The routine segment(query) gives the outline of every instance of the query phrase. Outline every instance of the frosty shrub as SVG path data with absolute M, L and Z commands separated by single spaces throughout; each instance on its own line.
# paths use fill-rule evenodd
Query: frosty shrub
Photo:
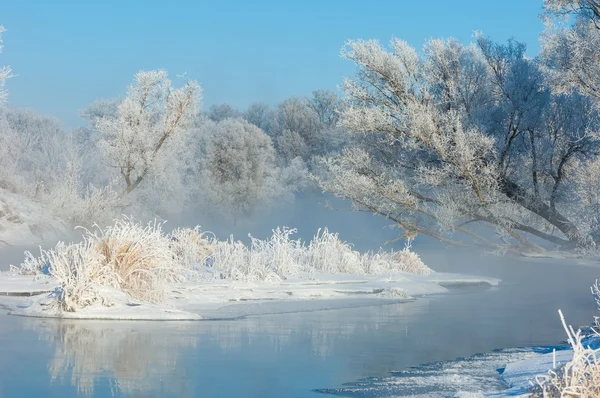
M 338 234 L 330 233 L 327 229 L 319 230 L 317 234 L 308 244 L 290 237 L 298 231 L 288 228 L 276 228 L 270 239 L 262 240 L 251 237 L 251 245 L 247 246 L 231 237 L 228 241 L 214 242 L 213 252 L 207 259 L 216 275 L 222 279 L 276 281 L 296 275 L 301 272 L 346 273 L 359 275 L 374 274 L 390 274 L 402 272 L 408 272 L 420 275 L 428 275 L 431 271 L 420 259 L 416 253 L 410 251 L 408 247 L 404 251 L 394 252 L 381 251 L 377 253 L 369 252 L 363 254 L 353 249 L 351 244 L 340 240 Z
M 118 282 L 118 288 L 135 298 L 151 302 L 160 302 L 166 299 L 165 283 L 177 282 L 180 271 L 180 265 L 174 257 L 170 245 L 170 241 L 162 230 L 162 224 L 156 222 L 143 226 L 126 218 L 116 221 L 114 225 L 105 229 L 97 228 L 95 233 L 88 232 L 89 237 L 103 258 L 106 266 L 114 273 Z
M 110 294 L 106 287 L 114 287 L 119 284 L 115 273 L 111 272 L 110 268 L 105 266 L 102 256 L 94 249 L 94 243 L 87 239 L 79 245 L 67 245 L 61 242 L 54 249 L 41 253 L 49 267 L 49 272 L 59 281 L 60 286 L 55 292 L 58 305 L 62 311 L 73 312 L 79 308 L 83 308 L 98 302 L 104 305 L 110 305 Z
M 162 229 L 162 223 L 155 222 L 143 225 L 122 217 L 106 228 L 84 229 L 83 241 L 75 244 L 58 243 L 54 249 L 41 251 L 39 257 L 26 252 L 25 261 L 13 271 L 27 275 L 47 275 L 57 279 L 59 286 L 54 295 L 60 310 L 72 312 L 98 303 L 107 306 L 124 294 L 134 299 L 155 303 L 167 302 L 170 285 L 181 282 L 209 282 L 218 279 L 275 283 L 291 277 L 320 272 L 328 274 L 348 273 L 358 275 L 375 274 L 386 275 L 404 272 L 426 275 L 432 271 L 408 247 L 398 252 L 361 253 L 353 249 L 352 245 L 339 239 L 338 234 L 331 233 L 326 229 L 320 230 L 308 244 L 292 238 L 297 230 L 288 228 L 275 228 L 270 238 L 263 240 L 252 237 L 250 245 L 231 239 L 220 241 L 198 228 L 177 228 L 167 235 Z
M 562 311 L 558 311 L 570 345 L 573 350 L 573 359 L 566 364 L 550 371 L 545 375 L 536 376 L 537 385 L 533 390 L 533 397 L 571 397 L 590 398 L 600 396 L 600 360 L 597 356 L 597 351 L 584 343 L 581 330 L 574 331 L 573 326 L 567 326 Z M 590 290 L 600 310 L 600 289 L 599 280 L 596 280 Z M 592 335 L 596 340 L 600 335 L 597 328 L 600 326 L 599 317 L 595 317 L 595 326 L 592 330 Z
M 170 235 L 170 248 L 175 258 L 184 269 L 193 269 L 197 268 L 199 264 L 203 263 L 213 252 L 214 248 L 209 239 L 209 234 L 201 231 L 199 225 L 194 228 L 177 228 L 172 231 Z
M 573 350 L 573 359 L 563 366 L 549 371 L 547 375 L 537 376 L 536 379 L 538 385 L 534 392 L 533 396 L 548 397 L 565 397 L 594 398 L 600 396 L 600 363 L 595 350 L 588 346 L 584 346 L 582 341 L 581 330 L 574 331 L 571 326 L 567 326 L 565 320 L 561 311 L 559 310 L 562 323 L 568 337 L 568 341 Z M 595 330 L 595 336 L 600 336 Z
M 47 274 L 57 279 L 60 285 L 55 294 L 60 309 L 66 311 L 76 311 L 98 302 L 108 305 L 116 290 L 123 292 L 135 299 L 156 303 L 164 302 L 167 298 L 167 285 L 182 279 L 183 275 L 181 262 L 172 250 L 172 241 L 162 230 L 162 224 L 155 222 L 144 226 L 134 222 L 127 217 L 116 221 L 113 225 L 103 229 L 97 226 L 93 231 L 85 230 L 82 243 L 68 245 L 60 241 L 53 250 L 41 250 L 40 256 L 36 257 L 27 251 L 25 261 L 17 271 L 23 274 Z

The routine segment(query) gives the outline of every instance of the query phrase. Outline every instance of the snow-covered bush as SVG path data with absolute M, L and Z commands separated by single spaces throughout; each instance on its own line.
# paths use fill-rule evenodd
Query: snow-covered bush
M 586 344 L 581 330 L 575 331 L 572 326 L 567 326 L 562 312 L 559 310 L 561 321 L 567 335 L 569 344 L 573 351 L 573 357 L 571 361 L 555 369 L 551 369 L 546 375 L 540 375 L 536 376 L 537 385 L 533 390 L 533 397 L 565 397 L 594 398 L 600 396 L 600 358 L 597 350 Z M 597 279 L 590 290 L 600 310 L 600 283 Z M 597 340 L 600 336 L 600 326 L 599 317 L 595 317 L 595 328 L 592 328 L 592 337 Z
M 103 229 L 97 226 L 93 231 L 85 230 L 83 242 L 75 244 L 66 244 L 60 241 L 53 250 L 42 250 L 38 258 L 26 251 L 26 259 L 16 271 L 22 274 L 46 274 L 56 278 L 60 285 L 54 295 L 62 311 L 76 311 L 98 302 L 107 305 L 115 294 L 115 290 L 125 293 L 135 299 L 156 303 L 164 302 L 167 297 L 167 284 L 179 281 L 184 275 L 181 264 L 171 248 L 172 242 L 162 230 L 162 224 L 155 222 L 144 226 L 126 217 L 115 221 L 114 225 Z
M 536 379 L 538 385 L 534 392 L 533 396 L 550 397 L 565 397 L 594 398 L 600 396 L 600 357 L 597 356 L 597 351 L 589 346 L 584 346 L 581 330 L 574 331 L 573 326 L 567 326 L 561 311 L 559 311 L 563 326 L 568 337 L 568 341 L 573 351 L 573 359 L 569 362 L 557 369 L 550 370 L 547 375 L 537 376 Z M 594 332 L 596 336 L 600 336 L 599 332 Z
M 290 238 L 297 230 L 286 228 L 276 228 L 270 239 L 262 240 L 251 237 L 251 245 L 247 246 L 230 238 L 230 240 L 212 244 L 213 252 L 206 260 L 217 276 L 223 279 L 276 281 L 297 275 L 301 272 L 345 273 L 361 275 L 370 274 L 392 274 L 402 272 L 408 272 L 421 275 L 428 275 L 431 271 L 420 259 L 416 253 L 411 252 L 408 248 L 399 252 L 389 252 L 381 251 L 377 253 L 368 252 L 363 254 L 353 249 L 351 244 L 340 240 L 338 234 L 329 232 L 326 228 L 318 231 L 317 235 L 307 244 Z
M 181 270 L 180 264 L 173 255 L 170 240 L 162 230 L 162 224 L 156 222 L 143 226 L 127 218 L 116 221 L 114 225 L 105 229 L 97 228 L 95 233 L 87 231 L 88 237 L 104 259 L 104 264 L 116 277 L 120 289 L 135 298 L 151 302 L 160 302 L 166 299 L 165 284 L 178 281 Z
M 208 264 L 214 272 L 213 276 L 217 278 L 246 281 L 255 281 L 278 282 L 282 280 L 283 274 L 278 274 L 276 270 L 269 267 L 269 263 L 263 261 L 267 258 L 266 252 L 260 252 L 247 247 L 243 242 L 234 241 L 232 236 L 229 241 L 222 241 L 215 244 L 213 253 L 208 260 Z
M 172 231 L 170 235 L 170 248 L 175 258 L 181 265 L 185 269 L 191 270 L 198 268 L 198 265 L 202 263 L 212 254 L 214 247 L 209 239 L 209 234 L 201 231 L 199 225 L 194 228 L 177 228 Z
M 377 253 L 369 252 L 362 254 L 352 248 L 351 244 L 340 240 L 338 234 L 329 232 L 326 227 L 318 232 L 308 245 L 308 252 L 310 260 L 309 270 L 317 270 L 330 273 L 375 274 L 385 274 L 403 272 L 407 272 L 420 275 L 427 275 L 432 271 L 420 259 L 418 255 L 410 250 L 409 246 L 398 252 L 381 250 Z
M 155 303 L 164 303 L 168 299 L 169 287 L 178 282 L 226 280 L 276 282 L 305 273 L 344 273 L 360 275 L 371 274 L 393 274 L 405 271 L 426 276 L 431 270 L 408 248 L 399 252 L 360 253 L 336 234 L 323 229 L 307 244 L 291 237 L 297 230 L 288 228 L 276 228 L 269 239 L 262 240 L 252 237 L 250 245 L 231 239 L 220 241 L 197 228 L 177 228 L 167 235 L 162 229 L 162 223 L 155 222 L 143 225 L 123 217 L 104 229 L 96 225 L 93 230 L 84 229 L 83 242 L 70 245 L 60 242 L 52 250 L 42 250 L 38 257 L 26 251 L 25 261 L 12 271 L 27 275 L 46 275 L 56 278 L 60 286 L 53 295 L 61 311 L 75 311 L 97 303 L 109 306 L 124 293 L 135 299 Z

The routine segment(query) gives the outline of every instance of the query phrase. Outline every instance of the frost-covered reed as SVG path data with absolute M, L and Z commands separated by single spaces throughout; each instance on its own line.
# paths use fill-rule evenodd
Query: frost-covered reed
M 556 369 L 550 370 L 547 375 L 541 375 L 536 377 L 537 387 L 534 391 L 533 396 L 538 397 L 550 398 L 559 397 L 596 398 L 600 396 L 600 359 L 597 355 L 597 351 L 589 346 L 584 346 L 580 330 L 575 331 L 571 326 L 567 326 L 562 313 L 560 313 L 562 323 L 568 337 L 568 341 L 573 351 L 573 356 L 572 360 Z M 596 336 L 600 336 L 596 331 Z
M 156 222 L 145 225 L 134 222 L 127 217 L 116 221 L 113 225 L 103 229 L 97 226 L 92 230 L 85 229 L 82 242 L 68 245 L 60 242 L 53 249 L 41 251 L 37 258 L 27 251 L 25 260 L 17 270 L 22 274 L 47 274 L 57 279 L 60 286 L 54 294 L 62 311 L 74 311 L 99 302 L 105 305 L 110 305 L 116 291 L 124 292 L 134 299 L 160 304 L 167 299 L 170 284 L 187 279 L 193 271 L 189 266 L 190 261 L 201 261 L 202 236 L 197 229 L 176 229 L 173 235 L 167 235 L 162 229 L 162 224 Z
M 60 309 L 64 311 L 74 311 L 98 303 L 111 306 L 111 300 L 120 291 L 135 299 L 155 303 L 162 303 L 168 299 L 170 286 L 183 281 L 207 282 L 218 279 L 275 283 L 294 276 L 317 273 L 334 274 L 343 273 L 361 275 L 407 272 L 423 275 L 429 274 L 430 270 L 409 247 L 397 252 L 358 253 L 349 243 L 340 240 L 338 234 L 331 233 L 326 229 L 320 230 L 308 244 L 291 237 L 297 230 L 288 228 L 276 228 L 269 239 L 263 240 L 251 237 L 250 245 L 231 239 L 220 241 L 197 228 L 178 228 L 167 234 L 162 229 L 162 224 L 157 222 L 142 225 L 126 217 L 115 221 L 113 225 L 103 229 L 97 226 L 91 230 L 84 229 L 83 242 L 68 245 L 61 242 L 54 249 L 41 251 L 37 258 L 27 251 L 25 260 L 16 271 L 22 274 L 46 274 L 56 278 L 61 286 L 54 294 Z
M 546 375 L 540 375 L 536 377 L 537 385 L 534 389 L 532 396 L 537 397 L 549 398 L 560 397 L 595 398 L 600 397 L 600 358 L 598 354 L 598 350 L 584 344 L 581 330 L 575 331 L 572 326 L 567 326 L 565 319 L 560 309 L 559 314 L 570 345 L 573 351 L 573 358 L 567 363 L 555 369 L 550 370 Z M 600 290 L 599 281 L 597 280 L 591 289 L 600 310 Z M 599 318 L 595 316 L 595 326 L 592 330 L 594 339 L 600 338 L 599 328 L 600 324 Z
M 270 239 L 263 240 L 252 238 L 249 247 L 230 238 L 227 242 L 213 242 L 213 252 L 206 260 L 222 279 L 276 281 L 297 275 L 301 272 L 313 273 L 318 272 L 333 274 L 343 273 L 359 275 L 374 274 L 390 274 L 404 272 L 427 276 L 431 271 L 409 247 L 397 252 L 391 251 L 368 252 L 363 254 L 353 249 L 352 245 L 339 239 L 338 233 L 331 233 L 326 229 L 320 230 L 308 244 L 290 238 L 297 230 L 286 228 L 276 228 Z

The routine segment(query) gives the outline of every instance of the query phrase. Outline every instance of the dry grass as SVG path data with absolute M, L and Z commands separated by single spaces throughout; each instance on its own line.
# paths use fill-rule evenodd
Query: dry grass
M 117 288 L 137 299 L 156 303 L 165 301 L 167 293 L 164 285 L 178 281 L 182 268 L 180 264 L 174 257 L 169 240 L 162 230 L 162 224 L 156 222 L 143 226 L 127 219 L 116 220 L 114 225 L 103 230 L 97 227 L 94 233 L 87 231 L 87 237 L 92 243 L 94 250 L 98 251 L 103 261 L 103 266 L 108 268 L 117 280 Z
M 588 346 L 584 346 L 582 339 L 581 330 L 575 331 L 571 326 L 567 326 L 562 312 L 559 310 L 560 317 L 570 345 L 573 350 L 573 357 L 571 361 L 559 368 L 550 370 L 547 375 L 541 375 L 536 377 L 537 385 L 533 392 L 532 396 L 548 398 L 560 397 L 595 398 L 600 397 L 600 361 L 597 355 L 597 351 Z M 595 299 L 600 309 L 600 287 L 597 279 L 591 289 Z M 597 331 L 599 324 L 598 317 L 596 317 L 596 327 L 593 331 L 595 337 L 600 337 L 600 333 Z
M 214 249 L 211 240 L 215 241 L 213 235 L 209 233 L 201 231 L 199 225 L 194 228 L 177 228 L 172 231 L 170 235 L 170 248 L 173 253 L 181 264 L 185 267 L 192 268 L 205 261 L 212 253 Z
M 359 275 L 374 274 L 391 274 L 406 272 L 421 275 L 428 275 L 431 271 L 420 259 L 417 254 L 411 251 L 408 247 L 398 252 L 389 252 L 381 251 L 377 253 L 368 252 L 363 254 L 353 249 L 351 244 L 340 240 L 338 234 L 330 233 L 327 229 L 319 230 L 315 237 L 306 245 L 300 240 L 290 238 L 297 230 L 286 228 L 276 228 L 270 239 L 263 240 L 252 238 L 250 247 L 232 239 L 224 242 L 212 242 L 214 251 L 206 260 L 222 279 L 248 280 L 253 281 L 259 280 L 276 282 L 296 275 L 301 272 L 320 272 L 333 274 L 344 273 Z
M 66 245 L 61 242 L 52 250 L 46 251 L 42 250 L 39 259 L 45 266 L 51 264 L 50 273 L 59 281 L 61 286 L 55 293 L 60 310 L 71 312 L 99 302 L 105 305 L 110 305 L 109 296 L 106 292 L 106 287 L 116 287 L 115 275 L 109 269 L 103 265 L 103 259 L 95 249 L 92 242 L 87 239 L 76 245 Z M 29 261 L 33 261 L 32 256 Z
M 48 274 L 56 278 L 61 286 L 55 294 L 61 311 L 74 311 L 98 303 L 111 306 L 111 298 L 122 292 L 135 299 L 155 303 L 163 303 L 168 299 L 169 287 L 176 282 L 195 280 L 209 281 L 216 279 L 275 282 L 304 273 L 386 274 L 404 272 L 426 275 L 431 270 L 422 263 L 418 256 L 407 248 L 399 252 L 360 253 L 326 229 L 322 230 L 307 244 L 291 238 L 296 229 L 276 228 L 269 239 L 263 240 L 252 238 L 249 246 L 234 240 L 219 241 L 196 228 L 180 228 L 167 235 L 162 229 L 162 224 L 155 222 L 144 226 L 127 218 L 114 221 L 113 225 L 103 229 L 97 226 L 92 230 L 85 229 L 82 243 L 67 245 L 60 242 L 53 250 L 43 251 L 37 257 L 27 252 L 25 261 L 17 271 L 23 274 Z
M 102 229 L 96 226 L 93 231 L 84 230 L 84 237 L 81 243 L 67 245 L 60 241 L 53 250 L 41 250 L 40 256 L 36 257 L 27 251 L 25 260 L 18 270 L 22 274 L 49 274 L 58 280 L 60 287 L 55 294 L 62 311 L 76 311 L 98 302 L 106 305 L 110 305 L 110 297 L 114 297 L 115 290 L 123 292 L 136 299 L 154 303 L 164 302 L 168 296 L 168 285 L 178 281 L 184 273 L 183 268 L 171 249 L 171 240 L 162 230 L 162 224 L 154 222 L 144 226 L 127 218 L 116 220 L 113 226 Z

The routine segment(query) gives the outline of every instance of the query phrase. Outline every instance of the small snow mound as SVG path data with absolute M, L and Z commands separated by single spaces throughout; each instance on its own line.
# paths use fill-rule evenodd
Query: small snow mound
M 378 296 L 382 298 L 404 299 L 409 299 L 410 297 L 406 291 L 406 290 L 402 288 L 392 287 L 391 288 L 387 288 L 382 291 L 383 292 L 378 293 Z

